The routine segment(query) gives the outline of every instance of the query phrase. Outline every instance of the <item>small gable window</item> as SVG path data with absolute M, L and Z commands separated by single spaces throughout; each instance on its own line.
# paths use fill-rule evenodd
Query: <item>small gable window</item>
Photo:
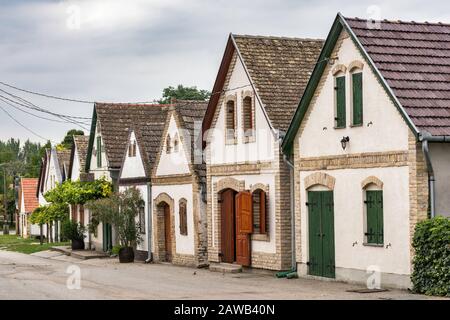
M 187 200 L 185 199 L 181 199 L 179 202 L 179 225 L 180 235 L 188 235 L 187 222 Z
M 365 236 L 365 243 L 370 244 L 382 245 L 384 242 L 384 235 L 383 212 L 383 191 L 371 184 L 364 190 L 365 196 L 366 217 Z
M 352 125 L 359 126 L 363 124 L 363 87 L 362 83 L 363 79 L 362 74 L 359 70 L 357 70 L 351 74 L 352 88 Z
M 236 110 L 235 101 L 233 100 L 229 100 L 226 104 L 226 139 L 229 140 L 234 140 L 236 137 Z
M 171 139 L 170 135 L 167 135 L 166 140 L 166 153 L 171 153 L 172 151 Z
M 102 145 L 101 136 L 98 136 L 97 139 L 97 147 L 96 154 L 97 162 L 97 166 L 99 169 L 102 165 Z
M 136 157 L 136 145 L 137 147 L 136 141 L 133 141 L 129 144 L 129 148 L 128 153 L 129 157 Z
M 254 132 L 254 115 L 253 100 L 251 96 L 246 96 L 243 100 L 243 116 L 244 136 L 247 137 L 253 136 Z
M 267 234 L 267 215 L 266 213 L 267 209 L 266 192 L 260 189 L 256 189 L 252 194 L 253 202 L 253 228 L 254 234 Z
M 173 145 L 173 150 L 176 154 L 179 150 L 179 141 L 178 134 L 176 134 L 174 138 Z
M 346 81 L 345 75 L 340 75 L 338 74 L 335 78 L 335 88 L 334 86 L 335 94 L 335 128 L 346 128 L 346 110 L 345 79 Z

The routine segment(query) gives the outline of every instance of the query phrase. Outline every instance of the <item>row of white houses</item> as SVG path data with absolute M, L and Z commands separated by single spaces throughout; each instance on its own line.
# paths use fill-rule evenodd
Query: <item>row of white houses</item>
M 194 266 L 230 264 L 272 270 L 296 270 L 302 276 L 365 283 L 370 272 L 377 271 L 383 286 L 409 287 L 413 253 L 411 244 L 415 224 L 435 214 L 450 216 L 450 116 L 448 83 L 450 46 L 444 45 L 450 33 L 450 26 L 442 24 L 380 21 L 375 24 L 370 21 L 345 18 L 338 13 L 326 41 L 311 39 L 230 35 L 209 102 L 175 101 L 169 105 L 95 104 L 90 138 L 76 137 L 68 177 L 75 180 L 86 174 L 109 179 L 119 191 L 133 186 L 139 189 L 145 202 L 138 216 L 144 241 L 136 248 L 139 258 Z M 86 237 L 86 246 L 92 249 L 108 251 L 115 242 L 114 230 L 109 225 L 100 225 L 96 234 Z M 89 223 L 89 213 L 83 207 L 72 208 L 72 218 L 85 224 Z

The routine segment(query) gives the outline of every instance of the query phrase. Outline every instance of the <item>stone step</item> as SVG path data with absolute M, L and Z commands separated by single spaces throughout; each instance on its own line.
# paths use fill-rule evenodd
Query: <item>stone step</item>
M 92 250 L 73 250 L 68 246 L 55 246 L 50 248 L 51 250 L 60 252 L 78 259 L 87 260 L 87 259 L 104 258 L 108 257 L 109 256 L 105 253 L 101 252 Z
M 242 267 L 241 265 L 226 263 L 211 263 L 209 266 L 209 270 L 214 272 L 231 273 L 237 273 L 242 272 Z

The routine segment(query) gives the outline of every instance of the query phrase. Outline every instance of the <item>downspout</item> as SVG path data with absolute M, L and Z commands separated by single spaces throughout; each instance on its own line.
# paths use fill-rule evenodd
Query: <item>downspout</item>
M 292 253 L 291 268 L 291 272 L 297 272 L 296 254 L 295 231 L 295 221 L 294 194 L 294 166 L 293 164 L 284 153 L 283 155 L 283 160 L 287 165 L 289 167 L 290 177 L 290 200 L 291 222 L 291 249 Z
M 427 132 L 423 132 L 419 134 L 419 139 L 422 143 L 422 150 L 424 154 L 426 162 L 428 174 L 428 178 L 430 197 L 430 210 L 431 218 L 434 218 L 436 216 L 435 207 L 435 177 L 430 154 L 429 147 L 429 142 L 442 142 L 446 143 L 450 142 L 450 136 L 433 136 Z
M 149 263 L 153 262 L 152 247 L 152 191 L 152 187 L 151 182 L 147 182 L 147 190 L 148 210 L 148 224 L 147 222 L 148 228 L 147 235 L 148 255 L 147 260 L 146 258 L 145 263 Z

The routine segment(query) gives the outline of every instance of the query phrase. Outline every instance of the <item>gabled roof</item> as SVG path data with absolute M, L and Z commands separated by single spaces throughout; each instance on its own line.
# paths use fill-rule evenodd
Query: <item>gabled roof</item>
M 203 126 L 203 132 L 210 128 L 220 95 L 216 94 L 222 91 L 232 58 L 235 51 L 242 61 L 256 91 L 258 98 L 264 107 L 273 128 L 285 131 L 289 125 L 292 115 L 296 108 L 312 71 L 323 44 L 323 40 L 259 36 L 237 35 L 230 34 L 221 64 L 207 109 Z
M 38 187 L 38 178 L 21 178 L 21 188 L 19 205 L 22 206 L 22 198 L 23 196 L 24 208 L 20 208 L 20 212 L 25 212 L 29 213 L 32 212 L 39 206 L 38 197 L 36 196 Z
M 450 25 L 435 23 L 398 22 L 382 20 L 379 28 L 370 21 L 358 19 L 346 18 L 338 13 L 319 57 L 318 62 L 309 81 L 283 142 L 283 151 L 288 154 L 292 152 L 292 145 L 297 131 L 310 103 L 330 55 L 342 30 L 347 32 L 410 128 L 417 135 L 423 131 L 436 135 L 450 135 L 450 68 Z
M 70 162 L 71 150 L 56 150 L 57 158 L 61 175 L 62 181 L 65 181 L 66 177 L 66 170 L 68 170 Z
M 47 169 L 49 156 L 49 152 L 50 152 L 48 148 L 46 148 L 44 154 L 43 158 L 41 160 L 40 172 L 38 180 L 38 187 L 36 191 L 36 197 L 39 197 L 39 193 L 44 191 L 45 177 L 47 173 Z
M 75 150 L 77 151 L 78 159 L 79 159 L 80 171 L 83 172 L 85 171 L 85 166 L 88 146 L 89 138 L 89 136 L 79 135 L 74 135 L 73 138 L 74 142 L 71 149 L 70 159 L 69 172 L 70 177 L 67 178 L 72 178 L 72 174 L 73 164 L 75 154 Z
M 100 124 L 100 129 L 108 163 L 109 169 L 120 169 L 122 163 L 124 151 L 126 147 L 130 128 L 134 125 L 138 126 L 142 131 L 145 142 L 150 151 L 157 142 L 159 148 L 159 138 L 158 134 L 162 129 L 167 113 L 168 105 L 142 104 L 104 103 L 95 103 L 87 155 L 86 160 L 86 171 L 90 170 L 90 160 L 94 143 L 97 120 Z M 149 156 L 153 157 L 155 156 L 149 153 Z

